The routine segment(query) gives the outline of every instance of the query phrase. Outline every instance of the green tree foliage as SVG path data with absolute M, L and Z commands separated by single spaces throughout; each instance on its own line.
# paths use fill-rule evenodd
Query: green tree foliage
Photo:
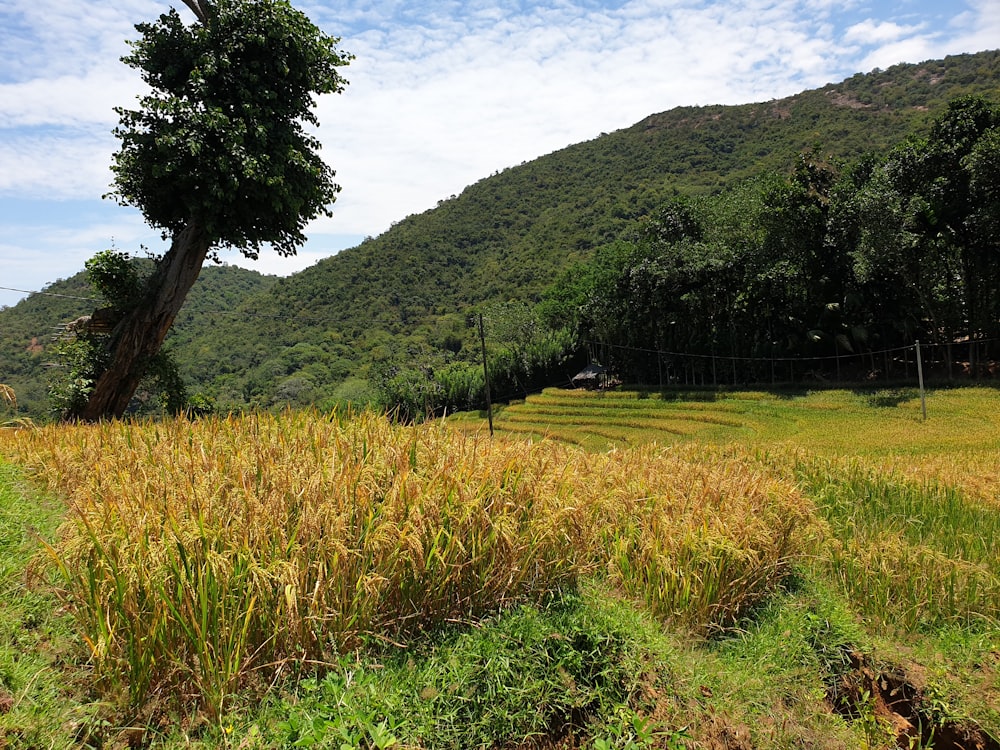
M 65 324 L 93 312 L 95 303 L 109 304 L 106 299 L 95 296 L 87 271 L 82 271 L 69 279 L 56 281 L 12 307 L 0 309 L 0 368 L 6 382 L 16 390 L 19 414 L 42 420 L 54 408 L 49 392 L 53 377 L 61 380 L 69 363 L 56 357 L 55 350 L 66 345 Z M 220 373 L 214 377 L 242 378 L 251 363 L 235 355 L 240 350 L 221 338 L 212 340 L 197 335 L 203 326 L 210 328 L 234 316 L 248 314 L 240 308 L 247 298 L 263 292 L 276 282 L 277 278 L 234 266 L 212 264 L 203 269 L 173 327 L 166 343 L 172 350 L 172 355 L 192 400 L 200 400 L 199 391 L 210 397 L 223 409 L 240 407 L 243 403 L 230 396 L 224 388 L 206 389 L 205 373 Z M 130 262 L 137 265 L 136 274 L 144 279 L 153 269 L 152 260 L 134 257 Z M 140 404 L 134 399 L 128 409 L 133 410 Z
M 485 378 L 488 372 L 491 396 L 500 402 L 521 397 L 553 383 L 567 384 L 580 366 L 576 353 L 577 345 L 573 332 L 565 328 L 553 328 L 546 324 L 540 308 L 524 302 L 511 301 L 488 305 L 483 312 L 486 347 L 486 373 L 483 367 L 480 346 L 471 347 L 460 355 L 456 352 L 424 350 L 421 354 L 410 350 L 408 359 L 388 358 L 374 365 L 372 377 L 376 390 L 376 403 L 403 421 L 416 421 L 460 410 L 484 409 L 487 404 Z M 477 325 L 469 326 L 478 332 Z
M 790 177 L 771 174 L 755 178 L 717 196 L 691 203 L 676 200 L 641 225 L 629 242 L 594 257 L 603 268 L 582 275 L 601 282 L 585 292 L 583 337 L 603 345 L 598 357 L 625 378 L 642 382 L 717 381 L 715 356 L 743 360 L 805 356 L 854 350 L 839 315 L 850 285 L 846 250 L 827 241 L 827 218 L 837 170 L 811 152 L 803 155 Z M 741 364 L 740 379 L 760 378 L 751 364 Z M 660 352 L 695 355 L 685 360 Z
M 575 305 L 580 336 L 602 345 L 598 357 L 626 378 L 648 383 L 681 377 L 696 381 L 718 354 L 731 360 L 736 379 L 767 380 L 756 359 L 818 360 L 812 370 L 839 367 L 841 356 L 912 343 L 915 336 L 945 344 L 966 336 L 972 341 L 1000 337 L 1000 246 L 998 110 L 981 97 L 962 97 L 950 103 L 924 136 L 913 136 L 881 157 L 863 158 L 851 170 L 808 150 L 788 175 L 766 174 L 720 194 L 693 202 L 674 200 L 641 224 L 627 241 L 600 252 L 578 273 L 567 275 L 552 294 L 563 317 Z M 675 352 L 687 355 L 679 365 Z
M 139 208 L 150 225 L 162 229 L 172 242 L 129 309 L 123 313 L 98 360 L 102 364 L 85 405 L 71 415 L 89 420 L 122 414 L 141 378 L 153 361 L 205 259 L 220 248 L 234 248 L 255 259 L 263 245 L 271 245 L 279 254 L 290 255 L 303 240 L 305 223 L 328 210 L 339 188 L 333 181 L 333 171 L 318 156 L 319 143 L 304 127 L 318 124 L 312 111 L 315 95 L 340 92 L 345 84 L 337 70 L 351 59 L 336 48 L 338 40 L 324 34 L 284 0 L 188 0 L 199 21 L 188 26 L 174 10 L 136 27 L 141 35 L 123 61 L 140 72 L 149 89 L 136 111 L 119 107 L 121 147 L 114 160 L 115 187 L 112 195 L 121 203 Z
M 886 287 L 905 290 L 897 308 L 921 321 L 930 340 L 951 341 L 960 336 L 991 339 L 1000 335 L 1000 253 L 1000 227 L 997 222 L 997 185 L 1000 178 L 1000 110 L 980 97 L 966 97 L 955 100 L 935 121 L 928 136 L 914 137 L 893 149 L 861 182 L 855 201 L 858 241 L 856 257 L 861 278 L 878 285 L 871 293 L 891 292 Z
M 140 298 L 145 281 L 139 264 L 125 253 L 115 250 L 107 250 L 96 255 L 86 263 L 86 275 L 92 286 L 107 304 L 90 316 L 84 316 L 65 327 L 50 351 L 56 356 L 56 366 L 51 369 L 49 394 L 53 411 L 62 418 L 71 417 L 85 407 L 97 379 L 107 366 L 107 342 L 111 334 L 113 322 L 135 306 Z M 187 390 L 169 349 L 161 349 L 148 362 L 145 373 L 129 405 L 131 413 L 179 413 L 187 404 Z
M 339 40 L 322 33 L 306 16 L 281 0 L 198 0 L 199 22 L 188 26 L 172 8 L 155 22 L 136 25 L 141 37 L 131 43 L 132 52 L 122 60 L 139 71 L 150 88 L 137 110 L 117 108 L 121 121 L 115 132 L 122 144 L 114 162 L 115 198 L 142 211 L 148 223 L 174 237 L 196 221 L 210 246 L 234 247 L 253 259 L 266 243 L 282 255 L 292 255 L 305 238 L 302 229 L 315 216 L 329 213 L 329 205 L 340 188 L 333 182 L 334 171 L 319 157 L 320 142 L 303 126 L 319 124 L 312 110 L 315 95 L 342 92 L 345 82 L 336 70 L 351 59 L 335 47 Z

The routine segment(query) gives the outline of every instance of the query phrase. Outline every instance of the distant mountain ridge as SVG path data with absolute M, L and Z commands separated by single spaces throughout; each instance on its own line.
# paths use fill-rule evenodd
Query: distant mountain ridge
M 468 313 L 477 306 L 510 299 L 535 301 L 559 274 L 587 257 L 597 247 L 614 241 L 669 196 L 711 193 L 766 170 L 787 170 L 801 152 L 814 148 L 847 162 L 888 147 L 920 127 L 957 95 L 976 94 L 1000 102 L 1000 52 L 990 51 L 873 71 L 776 101 L 730 106 L 681 107 L 649 116 L 629 127 L 560 150 L 481 180 L 426 212 L 404 218 L 385 233 L 284 279 L 249 278 L 236 268 L 215 269 L 199 283 L 229 274 L 241 281 L 225 293 L 205 291 L 185 309 L 169 339 L 192 391 L 201 391 L 225 405 L 330 402 L 358 393 L 372 363 L 394 358 L 415 362 L 428 353 L 448 351 L 450 356 L 472 356 Z M 58 315 L 75 317 L 80 307 L 67 304 L 65 315 L 53 297 L 44 303 L 32 297 L 0 313 L 0 383 L 12 372 L 15 388 L 25 388 L 40 376 L 44 353 L 30 352 L 32 338 L 43 344 Z M 33 385 L 28 401 L 35 410 L 37 390 Z M 62 283 L 79 290 L 80 277 Z M 38 318 L 35 328 L 24 321 Z

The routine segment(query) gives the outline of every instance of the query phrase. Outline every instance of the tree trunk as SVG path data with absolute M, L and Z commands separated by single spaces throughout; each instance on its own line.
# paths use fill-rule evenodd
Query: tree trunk
M 210 247 L 199 224 L 191 222 L 174 237 L 170 248 L 159 263 L 148 283 L 143 301 L 120 321 L 113 331 L 109 345 L 111 360 L 106 370 L 99 376 L 87 403 L 76 417 L 86 421 L 95 421 L 105 418 L 118 418 L 123 415 L 143 376 L 151 358 L 157 354 L 189 291 L 197 279 Z

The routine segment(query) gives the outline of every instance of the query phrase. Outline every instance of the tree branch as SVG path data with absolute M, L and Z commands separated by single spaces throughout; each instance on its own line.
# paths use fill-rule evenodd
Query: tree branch
M 191 9 L 202 24 L 208 24 L 207 7 L 207 3 L 203 0 L 183 0 L 184 3 Z

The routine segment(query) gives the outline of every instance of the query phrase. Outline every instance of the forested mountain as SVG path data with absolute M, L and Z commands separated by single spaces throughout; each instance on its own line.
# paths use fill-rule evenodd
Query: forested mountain
M 187 306 L 169 340 L 191 391 L 203 392 L 222 406 L 321 403 L 364 397 L 370 382 L 379 388 L 405 371 L 442 370 L 474 358 L 478 350 L 469 314 L 484 310 L 493 353 L 513 371 L 517 360 L 541 378 L 559 378 L 559 368 L 541 362 L 566 342 L 540 324 L 533 306 L 564 271 L 589 261 L 597 248 L 608 247 L 635 230 L 641 220 L 680 196 L 709 196 L 762 173 L 792 174 L 803 153 L 821 155 L 824 162 L 849 164 L 868 153 L 882 153 L 911 133 L 923 131 L 955 98 L 973 93 L 1000 102 L 1000 52 L 985 52 L 876 71 L 780 100 L 737 106 L 684 107 L 653 115 L 636 124 L 487 177 L 423 214 L 407 217 L 383 234 L 287 278 L 274 281 L 258 277 L 241 298 L 215 296 L 207 289 Z M 42 302 L 33 298 L 0 313 L 0 379 L 23 389 L 37 371 L 57 308 L 53 297 L 31 326 L 24 316 Z M 235 269 L 213 269 L 221 275 L 240 273 Z
M 68 279 L 60 279 L 46 286 L 43 294 L 32 295 L 12 307 L 0 308 L 0 381 L 14 388 L 22 412 L 36 417 L 44 415 L 48 408 L 47 392 L 51 368 L 55 360 L 51 346 L 64 331 L 67 323 L 92 312 L 100 303 L 87 281 L 85 273 L 81 272 Z M 185 324 L 176 328 L 171 337 L 171 347 L 182 352 L 190 351 L 204 363 L 215 357 L 224 359 L 227 346 L 223 345 L 210 352 L 201 352 L 190 346 L 192 333 L 197 333 L 202 326 L 213 326 L 219 311 L 235 307 L 256 293 L 263 293 L 277 281 L 277 277 L 226 265 L 205 267 L 202 272 L 178 319 Z

